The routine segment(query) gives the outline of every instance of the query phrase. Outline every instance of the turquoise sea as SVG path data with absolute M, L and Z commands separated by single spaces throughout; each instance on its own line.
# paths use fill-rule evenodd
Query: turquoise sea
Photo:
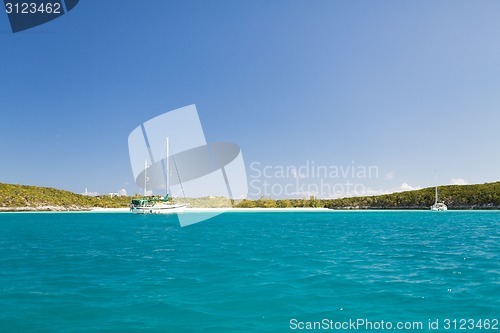
M 317 331 L 372 331 L 391 330 L 429 332 L 500 332 L 500 212 L 374 212 L 331 212 L 254 213 L 225 213 L 203 223 L 181 228 L 175 216 L 139 216 L 123 213 L 0 213 L 0 332 L 291 332 L 313 327 Z

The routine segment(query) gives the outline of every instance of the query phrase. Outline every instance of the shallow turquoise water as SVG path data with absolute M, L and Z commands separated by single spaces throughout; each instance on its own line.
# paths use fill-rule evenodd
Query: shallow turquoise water
M 0 213 L 0 332 L 292 332 L 291 320 L 298 322 L 329 320 L 339 323 L 362 318 L 372 322 L 423 322 L 423 327 L 411 331 L 428 331 L 428 321 L 438 320 L 442 332 L 445 319 L 491 319 L 500 318 L 500 212 L 355 212 L 295 213 L 226 213 L 202 223 L 180 229 L 175 216 L 141 216 L 113 213 Z M 486 332 L 477 328 L 466 331 Z

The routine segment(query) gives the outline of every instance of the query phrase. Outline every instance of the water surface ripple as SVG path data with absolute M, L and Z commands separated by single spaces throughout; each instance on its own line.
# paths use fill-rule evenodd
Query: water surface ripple
M 339 321 L 362 318 L 378 321 L 421 321 L 427 323 L 428 319 L 461 318 L 500 318 L 500 212 L 347 212 L 295 213 L 225 213 L 211 220 L 181 229 L 175 216 L 138 216 L 126 214 L 92 213 L 0 213 L 0 332 L 290 332 L 289 320 L 316 321 L 327 318 Z

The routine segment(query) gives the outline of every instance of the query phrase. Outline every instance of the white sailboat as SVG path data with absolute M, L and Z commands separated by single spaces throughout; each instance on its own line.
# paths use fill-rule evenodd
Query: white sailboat
M 176 204 L 170 202 L 169 197 L 170 180 L 169 167 L 169 139 L 167 136 L 166 143 L 165 176 L 166 186 L 166 194 L 164 198 L 147 197 L 147 185 L 148 179 L 147 174 L 148 164 L 145 160 L 144 179 L 144 195 L 142 199 L 133 199 L 130 204 L 130 211 L 136 214 L 165 214 L 182 213 L 187 205 L 178 203 Z
M 438 194 L 437 175 L 437 171 L 436 173 L 436 177 L 435 196 L 435 203 L 431 206 L 431 210 L 434 211 L 447 211 L 448 208 L 447 207 L 444 203 L 445 202 L 438 202 Z

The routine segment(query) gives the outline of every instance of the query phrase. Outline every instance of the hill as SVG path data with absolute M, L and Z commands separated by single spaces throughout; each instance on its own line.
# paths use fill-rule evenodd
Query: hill
M 275 200 L 263 198 L 256 200 L 243 200 L 238 203 L 236 207 L 265 207 L 272 208 L 277 207 L 281 208 L 294 207 L 324 207 L 332 209 L 429 209 L 434 202 L 435 189 L 433 187 L 419 190 L 395 193 L 383 195 L 343 198 L 337 199 L 319 199 L 312 197 L 309 199 L 297 199 Z M 449 209 L 500 209 L 500 182 L 471 185 L 459 185 L 439 186 L 439 192 L 440 201 L 444 201 Z
M 324 206 L 333 209 L 394 209 L 428 209 L 434 203 L 435 189 L 434 187 L 418 190 L 395 193 L 384 195 L 345 198 L 326 201 Z M 500 181 L 494 183 L 490 183 L 470 185 L 451 185 L 439 187 L 439 199 L 447 205 L 449 209 L 500 209 Z
M 95 196 L 86 196 L 67 191 L 50 188 L 33 186 L 8 184 L 0 183 L 0 211 L 82 211 L 89 210 L 93 208 L 128 208 L 131 201 L 132 197 L 128 196 L 118 196 L 110 197 L 109 195 Z M 192 207 L 214 208 L 231 207 L 231 202 L 229 199 L 220 197 L 204 197 L 200 198 L 186 198 L 181 201 L 187 203 Z
M 130 201 L 130 197 L 91 196 L 82 195 L 67 191 L 50 188 L 33 186 L 6 184 L 0 183 L 0 211 L 17 210 L 88 210 L 94 207 L 113 208 L 128 207 Z

